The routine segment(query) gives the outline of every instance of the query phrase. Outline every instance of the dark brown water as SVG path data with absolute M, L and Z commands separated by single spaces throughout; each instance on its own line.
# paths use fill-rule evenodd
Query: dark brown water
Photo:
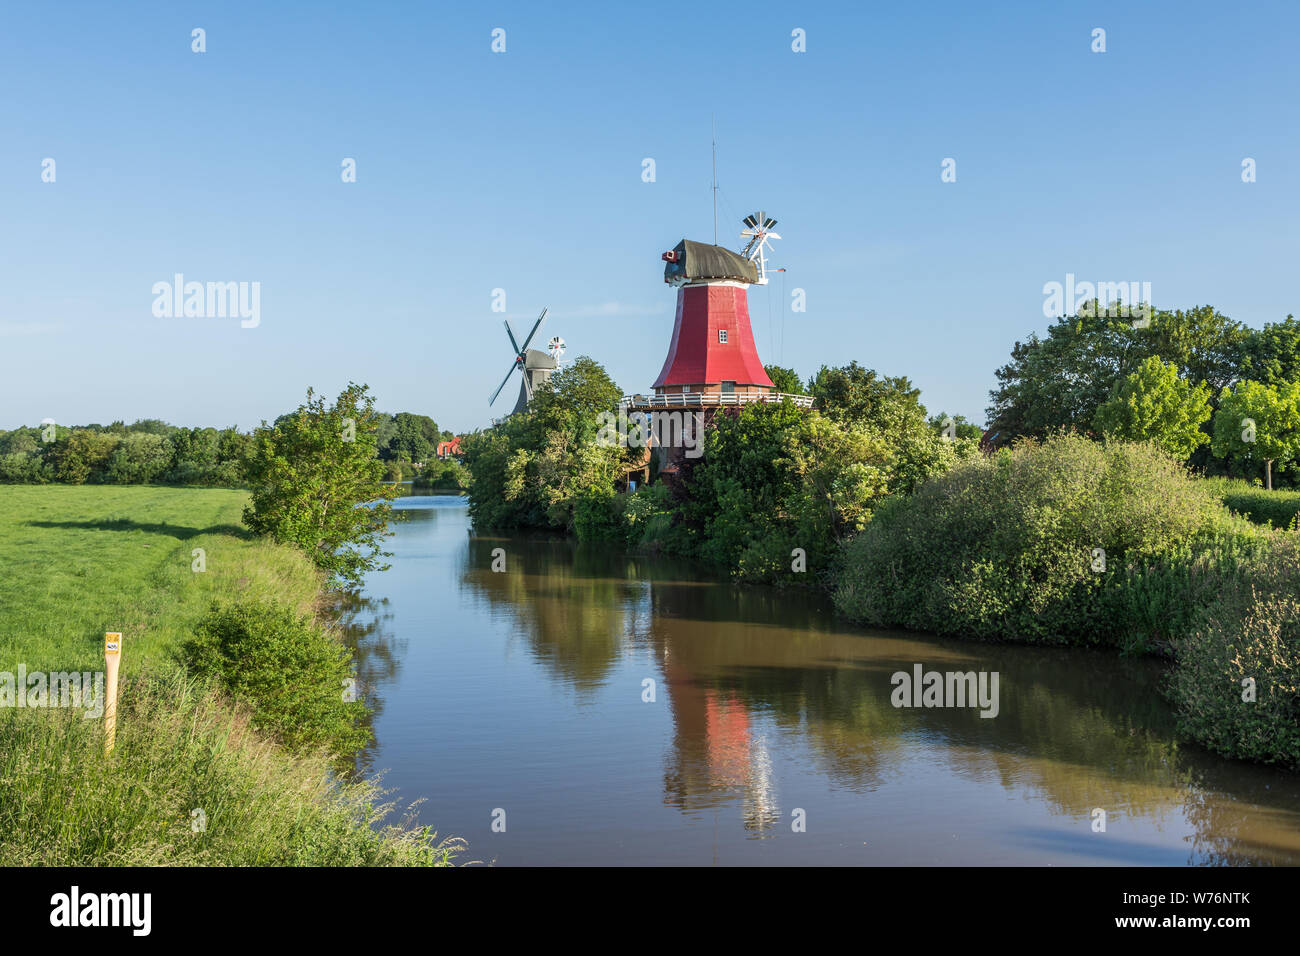
M 402 499 L 391 570 L 371 577 L 355 629 L 378 742 L 362 766 L 381 771 L 402 806 L 419 799 L 418 820 L 470 842 L 469 858 L 502 864 L 1122 864 L 1300 864 L 1300 777 L 1216 758 L 1177 740 L 1154 665 L 1097 652 L 974 644 L 859 629 L 836 618 L 821 597 L 734 586 L 704 578 L 696 568 L 553 541 L 471 537 L 464 499 L 433 496 Z M 986 719 L 970 708 L 895 708 L 891 674 L 925 670 L 999 673 L 999 713 Z M 491 571 L 496 548 L 505 550 L 506 571 Z M 1105 811 L 1105 832 L 1094 830 L 1098 810 Z

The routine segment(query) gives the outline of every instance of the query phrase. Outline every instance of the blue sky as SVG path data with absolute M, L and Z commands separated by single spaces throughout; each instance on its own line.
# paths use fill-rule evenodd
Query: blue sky
M 1157 308 L 1210 304 L 1255 327 L 1299 311 L 1295 283 L 1300 177 L 1300 67 L 1294 54 L 1300 7 L 1293 4 L 1154 3 L 852 4 L 317 4 L 10 4 L 0 16 L 0 357 L 0 426 L 160 417 L 178 424 L 252 426 L 299 404 L 308 385 L 334 395 L 349 379 L 369 383 L 385 410 L 422 412 L 461 432 L 509 410 L 515 387 L 486 405 L 512 358 L 491 290 L 501 287 L 516 330 L 549 307 L 544 333 L 603 363 L 626 391 L 647 389 L 665 357 L 675 304 L 658 255 L 684 237 L 711 241 L 710 116 L 717 116 L 720 243 L 738 248 L 739 218 L 761 207 L 781 222 L 774 264 L 788 271 L 749 295 L 759 355 L 807 374 L 851 360 L 916 382 L 928 407 L 982 420 L 988 392 L 1014 341 L 1045 327 L 1042 285 L 1074 273 L 1081 281 L 1150 281 Z M 155 318 L 152 287 L 179 272 L 188 280 L 261 282 L 260 325 L 243 329 L 236 318 Z M 344 157 L 357 160 L 357 183 L 340 181 Z M 941 183 L 941 162 L 956 159 L 957 182 Z M 1243 158 L 1257 161 L 1257 182 L 1241 182 Z M 506 53 L 491 52 L 492 29 L 506 30 Z M 206 53 L 191 52 L 193 28 L 206 30 Z M 1106 53 L 1090 51 L 1095 27 L 1106 29 Z M 790 311 L 793 289 L 805 289 L 807 312 Z M 791 51 L 793 29 L 806 30 L 806 53 Z M 56 182 L 41 182 L 44 158 L 56 160 Z M 642 182 L 642 159 L 655 159 L 655 182 Z

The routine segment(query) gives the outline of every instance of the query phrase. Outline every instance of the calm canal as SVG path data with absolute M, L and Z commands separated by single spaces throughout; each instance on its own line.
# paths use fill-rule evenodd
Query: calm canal
M 857 628 L 835 617 L 825 597 L 734 586 L 673 562 L 523 537 L 472 537 L 464 498 L 430 496 L 401 498 L 390 570 L 372 575 L 351 623 L 377 739 L 360 767 L 379 772 L 401 808 L 418 799 L 417 820 L 470 842 L 464 859 L 504 864 L 884 864 L 889 865 L 1300 864 L 1300 777 L 1219 759 L 1177 741 L 1156 666 L 1099 652 L 974 644 Z M 999 715 L 982 719 L 974 708 L 894 708 L 890 676 L 919 664 L 929 670 L 999 672 Z M 506 571 L 491 571 L 496 548 L 505 549 Z M 1096 809 L 1106 811 L 1106 832 L 1093 832 Z

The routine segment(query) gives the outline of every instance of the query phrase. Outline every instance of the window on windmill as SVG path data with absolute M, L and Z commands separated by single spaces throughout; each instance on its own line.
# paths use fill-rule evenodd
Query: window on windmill
M 727 341 L 727 330 L 723 329 L 718 329 L 718 340 L 720 344 L 725 344 Z
M 724 394 L 733 394 L 735 390 L 736 381 L 722 381 L 720 390 Z

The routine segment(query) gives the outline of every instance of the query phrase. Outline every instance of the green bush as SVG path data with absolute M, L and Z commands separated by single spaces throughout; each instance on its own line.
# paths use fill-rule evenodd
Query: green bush
M 1300 769 L 1300 544 L 1293 535 L 1276 538 L 1268 558 L 1253 563 L 1249 572 L 1221 582 L 1214 600 L 1204 610 L 1201 625 L 1176 643 L 1177 662 L 1169 679 L 1169 694 L 1178 709 L 1180 730 L 1217 753 Z M 1254 699 L 1249 701 L 1243 681 L 1254 680 Z
M 450 458 L 443 460 L 434 460 L 427 464 L 422 474 L 414 478 L 414 487 L 434 490 L 463 491 L 469 487 L 470 479 L 468 470 L 455 459 Z
M 626 531 L 620 519 L 620 496 L 611 489 L 594 487 L 585 489 L 576 497 L 573 519 L 575 536 L 579 542 L 624 542 Z
M 662 482 L 644 486 L 619 498 L 621 510 L 620 518 L 627 544 L 634 549 L 655 552 L 666 549 L 672 550 L 670 540 L 674 535 L 674 506 L 671 492 L 667 484 Z
M 350 756 L 370 742 L 372 735 L 366 720 L 370 711 L 360 699 L 345 700 L 345 690 L 353 679 L 353 661 L 349 651 L 307 617 L 298 617 L 292 609 L 265 602 L 246 602 L 227 605 L 214 604 L 197 629 L 196 636 L 183 646 L 183 658 L 195 674 L 216 676 L 236 701 L 252 709 L 254 726 L 275 734 L 293 752 L 323 750 L 340 757 Z
M 37 453 L 11 453 L 0 455 L 0 483 L 16 483 L 43 484 L 53 480 L 53 470 Z
M 867 525 L 878 502 L 891 493 L 905 494 L 952 465 L 970 442 L 945 440 L 926 424 L 921 407 L 899 399 L 911 412 L 888 412 L 895 402 L 862 396 L 863 412 L 856 418 L 801 409 L 789 402 L 750 405 L 718 413 L 706 431 L 703 457 L 684 460 L 668 483 L 673 490 L 675 515 L 673 547 L 746 581 L 786 585 L 813 585 L 825 577 L 843 541 Z M 799 574 L 791 566 L 795 547 L 804 553 Z
M 1168 639 L 1178 626 L 1152 617 L 1139 594 L 1162 596 L 1154 606 L 1185 614 L 1185 590 L 1206 576 L 1193 565 L 1208 553 L 1229 564 L 1261 534 L 1242 519 L 1232 517 L 1205 483 L 1192 479 L 1183 467 L 1149 444 L 1100 443 L 1065 435 L 1038 445 L 1024 444 L 987 459 L 967 461 L 922 485 L 913 497 L 891 499 L 878 509 L 866 530 L 851 540 L 841 555 L 835 602 L 844 612 L 867 623 L 994 639 L 1057 643 L 1108 643 L 1142 648 Z M 1094 549 L 1104 549 L 1105 569 L 1100 568 Z
M 117 445 L 106 463 L 103 478 L 106 482 L 122 484 L 132 483 L 145 484 L 159 480 L 168 469 L 173 459 L 173 450 L 169 441 L 164 436 L 143 432 L 126 434 Z

